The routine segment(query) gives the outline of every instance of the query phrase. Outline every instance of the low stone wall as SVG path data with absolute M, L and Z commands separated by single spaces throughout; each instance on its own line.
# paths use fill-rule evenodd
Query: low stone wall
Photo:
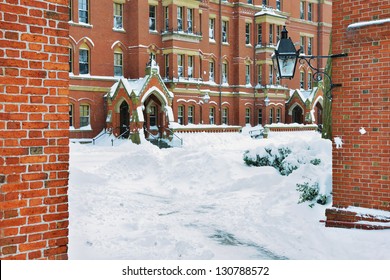
M 210 133 L 239 133 L 243 127 L 239 126 L 220 126 L 222 127 L 215 126 L 209 127 L 203 126 L 199 126 L 201 127 L 188 127 L 172 128 L 173 133 L 203 133 L 201 132 Z

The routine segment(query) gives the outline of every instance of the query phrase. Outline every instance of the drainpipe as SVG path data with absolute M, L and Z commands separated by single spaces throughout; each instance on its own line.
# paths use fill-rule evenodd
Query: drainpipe
M 219 124 L 223 125 L 222 124 L 222 5 L 221 0 L 219 0 L 219 26 L 220 30 L 219 34 L 220 38 L 219 51 L 219 74 L 220 72 L 219 79 L 219 118 L 220 116 Z
M 318 12 L 318 16 L 317 33 L 317 55 L 325 55 L 320 52 L 321 50 L 321 40 L 320 36 L 321 34 L 320 30 L 321 26 L 321 23 L 323 19 L 322 16 L 321 1 L 319 0 L 318 2 L 318 6 L 317 8 Z M 317 64 L 318 69 L 321 69 L 322 67 L 322 59 L 318 59 L 317 61 L 318 65 Z

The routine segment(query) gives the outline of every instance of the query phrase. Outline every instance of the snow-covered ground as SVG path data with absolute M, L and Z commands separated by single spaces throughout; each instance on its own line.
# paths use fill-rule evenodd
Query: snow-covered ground
M 110 139 L 102 137 L 95 146 L 88 144 L 71 144 L 69 201 L 70 221 L 69 259 L 76 259 L 222 259 L 390 259 L 390 232 L 327 228 L 319 221 L 325 219 L 325 209 L 331 206 L 331 196 L 326 205 L 315 204 L 311 207 L 309 202 L 297 204 L 300 194 L 296 189 L 296 184 L 309 180 L 318 182 L 321 192 L 329 194 L 331 190 L 331 142 L 320 138 L 317 132 L 274 133 L 267 139 L 252 139 L 245 133 L 207 134 L 182 134 L 184 144 L 182 148 L 160 149 L 149 143 L 134 145 L 130 141 L 116 140 L 112 148 Z M 308 157 L 320 158 L 320 165 L 302 164 L 288 176 L 282 176 L 274 167 L 248 167 L 243 160 L 244 151 L 258 151 L 265 147 L 276 147 L 287 146 L 293 151 L 289 161 L 305 163 Z

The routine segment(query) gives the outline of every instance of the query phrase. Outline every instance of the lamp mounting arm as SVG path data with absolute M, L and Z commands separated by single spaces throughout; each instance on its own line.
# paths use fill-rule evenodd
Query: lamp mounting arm
M 305 61 L 314 72 L 313 75 L 313 79 L 317 81 L 322 81 L 324 77 L 326 77 L 330 83 L 330 87 L 325 93 L 326 97 L 331 101 L 332 100 L 332 96 L 331 92 L 334 87 L 338 87 L 342 85 L 340 84 L 333 84 L 332 80 L 330 75 L 323 70 L 317 68 L 312 65 L 312 61 L 315 59 L 327 59 L 331 58 L 345 57 L 349 55 L 346 53 L 343 53 L 339 54 L 334 54 L 326 56 L 317 56 L 309 55 L 311 56 L 305 55 L 299 55 L 299 63 L 303 65 Z

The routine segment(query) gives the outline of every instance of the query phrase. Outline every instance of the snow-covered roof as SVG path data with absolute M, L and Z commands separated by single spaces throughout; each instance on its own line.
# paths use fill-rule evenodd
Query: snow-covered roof
M 318 90 L 318 87 L 314 87 L 314 88 L 310 90 L 298 89 L 291 89 L 290 92 L 290 97 L 288 101 L 286 102 L 289 102 L 293 96 L 296 91 L 298 95 L 299 95 L 303 102 L 306 102 L 308 99 L 311 103 L 312 102 Z
M 274 9 L 272 8 L 263 6 L 262 9 L 263 7 L 262 11 L 256 13 L 255 16 L 255 17 L 257 16 L 268 15 L 276 17 L 285 18 L 287 17 L 276 13 Z
M 126 79 L 122 77 L 122 78 L 112 86 L 108 94 L 111 98 L 114 96 L 120 83 L 121 83 L 128 93 L 130 95 L 133 91 L 138 97 L 149 76 L 150 75 L 146 75 L 145 77 L 139 79 L 131 80 Z

